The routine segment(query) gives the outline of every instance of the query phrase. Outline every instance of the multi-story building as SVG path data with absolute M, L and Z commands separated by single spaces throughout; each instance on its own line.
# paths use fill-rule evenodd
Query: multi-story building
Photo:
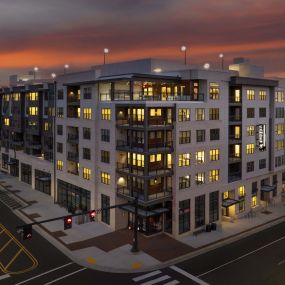
M 33 187 L 54 197 L 54 201 L 72 211 L 99 208 L 117 204 L 124 204 L 138 196 L 140 231 L 147 235 L 162 232 L 168 233 L 176 237 L 198 231 L 208 224 L 239 216 L 279 199 L 285 187 L 284 130 L 284 82 L 264 78 L 258 68 L 249 71 L 244 62 L 232 66 L 232 70 L 214 70 L 188 66 L 169 61 L 147 59 L 135 61 L 96 66 L 87 71 L 66 74 L 57 78 L 57 83 L 33 84 L 2 89 L 1 111 L 2 121 L 1 138 L 2 170 L 16 176 Z M 102 212 L 97 218 L 115 230 L 133 225 L 134 208 L 131 204 L 118 209 Z M 54 102 L 56 106 L 56 117 L 52 117 Z M 56 99 L 53 95 L 56 88 Z

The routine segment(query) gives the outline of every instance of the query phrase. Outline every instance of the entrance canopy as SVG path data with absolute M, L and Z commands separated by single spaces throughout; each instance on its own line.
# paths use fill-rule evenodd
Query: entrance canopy
M 226 199 L 222 201 L 222 207 L 227 208 L 231 206 L 239 203 L 239 201 L 232 199 Z
M 39 177 L 38 179 L 41 181 L 45 182 L 46 181 L 51 181 L 51 178 L 49 177 Z
M 276 185 L 271 185 L 273 186 L 267 185 L 263 185 L 265 186 L 261 186 L 261 191 L 264 192 L 270 192 L 276 189 Z
M 138 215 L 144 217 L 148 217 L 158 215 L 162 213 L 170 211 L 166 208 L 160 208 L 152 210 L 145 210 L 138 208 Z M 135 213 L 135 207 L 131 205 L 127 205 L 120 207 L 120 208 L 128 212 Z

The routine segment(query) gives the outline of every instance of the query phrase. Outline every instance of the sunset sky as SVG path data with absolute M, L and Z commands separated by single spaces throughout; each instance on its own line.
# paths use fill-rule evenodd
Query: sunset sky
M 223 51 L 227 63 L 231 62 L 233 57 L 242 57 L 250 58 L 253 63 L 264 65 L 267 75 L 285 76 L 285 0 L 279 0 L 129 0 L 0 0 L 0 84 L 6 84 L 9 74 L 23 73 L 37 65 L 41 70 L 52 71 L 60 71 L 65 63 L 69 63 L 73 69 L 88 67 L 95 64 L 101 64 L 103 59 L 102 52 L 104 47 L 108 47 L 110 51 L 108 62 L 147 57 L 157 57 L 184 60 L 180 50 L 180 45 L 186 45 L 188 49 L 188 62 L 197 63 L 211 62 L 213 66 L 218 63 L 218 54 Z

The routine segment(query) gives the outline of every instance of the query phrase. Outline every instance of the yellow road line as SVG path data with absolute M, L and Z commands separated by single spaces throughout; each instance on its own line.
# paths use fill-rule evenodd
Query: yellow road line
M 0 249 L 0 253 L 9 245 L 12 240 L 11 238 L 10 241 L 9 239 L 7 243 L 6 241 L 6 244 Z
M 0 233 L 0 235 L 4 232 L 4 228 Z
M 14 261 L 19 255 L 22 251 L 22 247 L 14 256 L 10 261 L 8 264 L 7 266 L 6 264 L 5 271 L 7 270 L 7 269 Z

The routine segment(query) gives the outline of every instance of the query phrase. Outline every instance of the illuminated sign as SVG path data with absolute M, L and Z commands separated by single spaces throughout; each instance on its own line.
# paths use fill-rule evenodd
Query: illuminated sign
M 264 124 L 260 124 L 256 126 L 256 144 L 259 150 L 261 151 L 265 151 L 266 149 L 266 125 Z

